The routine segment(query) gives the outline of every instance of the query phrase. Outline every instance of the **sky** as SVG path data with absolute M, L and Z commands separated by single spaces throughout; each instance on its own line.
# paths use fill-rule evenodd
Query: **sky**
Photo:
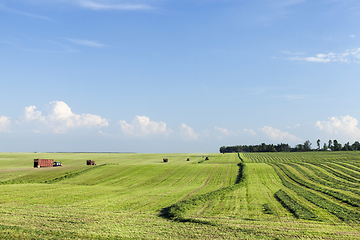
M 360 140 L 359 118 L 360 58 L 360 2 L 356 0 L 253 0 L 137 0 L 0 0 L 0 152 L 127 152 L 150 153 L 217 153 L 221 146 L 289 143 L 292 147 L 309 139 L 315 149 L 317 139 L 321 139 L 321 145 L 330 139 L 345 143 Z

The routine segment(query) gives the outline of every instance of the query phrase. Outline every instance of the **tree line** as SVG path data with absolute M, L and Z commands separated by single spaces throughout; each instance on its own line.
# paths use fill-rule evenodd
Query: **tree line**
M 319 138 L 317 141 L 317 148 L 315 149 L 312 148 L 312 143 L 308 140 L 302 144 L 298 144 L 294 147 L 292 147 L 288 144 L 282 143 L 276 145 L 272 144 L 268 144 L 262 143 L 258 145 L 245 145 L 227 146 L 223 146 L 219 148 L 220 153 L 243 152 L 294 152 L 317 151 L 353 151 L 360 150 L 360 143 L 357 141 L 350 145 L 349 141 L 343 145 L 336 140 L 330 140 L 326 143 L 321 146 L 321 142 Z

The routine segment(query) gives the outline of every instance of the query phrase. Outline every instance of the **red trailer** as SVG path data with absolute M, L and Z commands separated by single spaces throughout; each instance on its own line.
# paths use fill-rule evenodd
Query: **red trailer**
M 53 167 L 53 159 L 34 159 L 34 168 L 47 167 Z
M 94 160 L 88 160 L 86 161 L 87 165 L 96 165 Z

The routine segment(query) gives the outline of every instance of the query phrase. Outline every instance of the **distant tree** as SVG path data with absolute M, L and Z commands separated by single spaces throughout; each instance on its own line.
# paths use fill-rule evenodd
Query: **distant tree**
M 294 151 L 301 152 L 305 149 L 304 148 L 302 144 L 298 144 L 297 146 L 296 144 Z
M 325 142 L 323 146 L 323 151 L 327 151 L 328 149 L 327 145 L 326 144 Z
M 356 151 L 354 150 L 360 150 L 360 143 L 357 141 L 355 141 L 351 146 L 352 150 Z
M 312 143 L 308 140 L 307 139 L 304 143 L 303 148 L 304 146 L 304 151 L 310 151 L 311 149 L 311 147 Z
M 269 145 L 271 144 L 269 144 L 266 149 L 267 152 L 276 152 L 276 150 L 273 144 Z
M 344 143 L 344 147 L 341 149 L 344 151 L 351 151 L 352 149 L 348 141 L 345 145 Z
M 328 144 L 328 148 L 332 150 L 333 150 L 332 141 L 333 140 L 329 140 Z
M 320 151 L 320 139 L 318 139 L 317 142 L 317 150 Z
M 341 149 L 341 144 L 337 142 L 339 141 L 335 140 L 337 139 L 333 140 L 333 145 L 332 150 L 335 151 L 340 151 Z
M 276 152 L 290 152 L 292 150 L 291 147 L 287 144 L 281 143 L 282 144 L 277 144 L 275 147 L 274 145 Z
M 220 152 L 221 153 L 225 153 L 226 152 L 226 148 L 227 147 L 223 146 L 222 147 L 221 146 L 219 150 Z

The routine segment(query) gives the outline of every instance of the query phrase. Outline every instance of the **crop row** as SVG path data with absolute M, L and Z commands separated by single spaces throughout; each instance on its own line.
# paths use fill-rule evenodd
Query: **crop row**
M 359 170 L 360 168 L 360 162 L 354 161 L 350 161 L 346 163 L 349 165 L 351 165 L 357 167 Z
M 289 181 L 280 173 L 275 164 L 271 164 L 274 168 L 276 172 L 281 180 L 284 186 L 294 191 L 298 195 L 304 198 L 315 205 L 326 210 L 337 217 L 343 221 L 348 222 L 360 222 L 360 212 L 349 209 L 338 204 L 323 197 L 318 194 L 311 191 L 307 190 L 303 187 L 294 184 Z
M 108 165 L 106 164 L 100 164 L 102 165 L 92 166 L 92 167 L 81 170 L 68 173 L 67 173 L 63 175 L 52 179 L 46 180 L 42 183 L 53 183 L 66 179 L 72 178 L 79 175 L 94 169 L 102 167 Z
M 240 153 L 238 153 L 238 157 L 242 163 L 243 162 L 245 161 L 241 158 L 241 157 Z
M 325 169 L 323 169 L 324 171 L 319 170 L 318 168 L 314 167 L 314 165 L 310 163 L 297 163 L 299 164 L 310 170 L 317 176 L 322 179 L 324 179 L 337 185 L 341 185 L 346 186 L 352 188 L 359 188 L 359 185 L 355 184 L 356 183 L 349 182 L 345 180 L 340 180 L 329 175 L 331 173 L 324 173 L 327 172 Z M 319 168 L 321 168 L 321 165 L 318 165 Z
M 349 170 L 343 167 L 340 167 L 337 163 L 336 165 L 332 163 L 328 163 L 330 162 L 326 163 L 323 163 L 326 165 L 333 168 L 337 169 L 337 170 L 342 172 L 354 178 L 359 179 L 360 179 L 360 174 L 356 172 Z
M 353 164 L 358 167 L 360 167 L 360 151 L 348 152 L 344 153 L 340 152 L 333 152 L 315 151 L 313 152 L 247 152 L 243 154 L 246 158 L 253 162 L 335 162 L 333 161 L 340 162 L 344 162 Z
M 342 162 L 333 162 L 336 163 L 338 165 L 339 165 L 346 168 L 352 169 L 353 171 L 360 172 L 360 167 L 352 164 L 349 164 L 349 162 L 346 163 Z
M 107 165 L 108 164 L 100 164 L 102 165 L 92 166 L 89 168 L 84 169 L 67 173 L 63 174 L 65 175 L 58 176 L 58 177 L 43 181 L 44 182 L 36 182 L 36 183 L 54 183 L 62 180 L 71 178 L 79 175 L 91 170 Z M 34 183 L 35 183 L 35 182 L 34 180 L 8 180 L 6 181 L 2 181 L 1 180 L 0 185 L 15 184 Z
M 194 222 L 194 220 L 184 218 L 184 214 L 189 210 L 210 200 L 219 198 L 232 191 L 234 191 L 239 188 L 241 183 L 245 177 L 244 171 L 245 165 L 242 163 L 238 164 L 239 168 L 239 172 L 236 183 L 234 185 L 223 188 L 204 194 L 192 197 L 188 199 L 181 201 L 166 208 L 162 209 L 162 216 L 163 216 L 172 220 L 179 221 L 187 221 Z M 195 222 L 199 222 L 196 219 Z
M 322 174 L 326 176 L 325 179 L 327 180 L 324 180 L 321 178 L 310 174 L 306 171 L 299 167 L 299 165 L 295 164 L 288 163 L 288 165 L 294 168 L 294 169 L 313 182 L 319 183 L 319 184 L 333 188 L 345 191 L 349 191 L 354 193 L 360 196 L 360 191 L 355 189 L 349 188 L 349 186 L 344 186 L 341 181 L 338 180 L 333 178 L 330 178 L 328 175 L 324 174 Z M 315 175 L 318 175 L 320 171 L 317 170 L 316 172 L 317 174 Z M 336 183 L 331 181 L 334 181 L 337 180 Z M 351 186 L 354 187 L 356 186 Z
M 360 199 L 341 193 L 340 192 L 325 188 L 316 185 L 306 181 L 298 177 L 293 173 L 287 169 L 284 165 L 278 164 L 274 164 L 277 166 L 291 179 L 295 182 L 307 188 L 323 193 L 327 195 L 335 198 L 343 202 L 355 207 L 360 207 Z
M 280 190 L 275 193 L 275 198 L 287 209 L 292 213 L 293 213 L 296 218 L 308 220 L 320 220 L 320 218 L 310 210 L 304 206 L 302 205 L 292 198 L 284 191 L 280 189 Z
M 338 177 L 346 180 L 350 182 L 356 183 L 360 183 L 360 180 L 357 179 L 349 176 L 340 172 L 336 171 L 332 168 L 328 166 L 322 164 L 316 163 L 312 163 L 313 165 L 318 166 L 324 169 L 328 172 Z

